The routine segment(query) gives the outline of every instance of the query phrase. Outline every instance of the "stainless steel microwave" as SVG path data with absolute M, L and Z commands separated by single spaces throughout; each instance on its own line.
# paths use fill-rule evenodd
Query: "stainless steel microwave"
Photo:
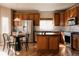
M 77 25 L 77 17 L 72 17 L 74 18 L 69 18 L 68 20 L 68 24 L 66 25 L 71 26 Z

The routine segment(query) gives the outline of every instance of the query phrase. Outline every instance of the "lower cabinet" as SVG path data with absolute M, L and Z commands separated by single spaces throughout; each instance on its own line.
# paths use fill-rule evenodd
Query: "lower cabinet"
M 79 50 L 79 34 L 73 34 L 72 37 L 73 35 L 72 42 L 72 48 L 76 50 Z
M 44 50 L 49 51 L 58 51 L 59 49 L 59 39 L 58 41 L 59 37 L 58 35 L 38 35 L 36 36 L 37 42 L 37 48 L 38 50 L 42 50 L 46 51 Z
M 39 36 L 38 34 L 37 39 L 37 48 L 38 50 L 42 49 L 46 49 L 47 51 L 48 47 L 48 39 L 47 38 L 49 37 L 41 35 Z
M 55 36 L 48 36 L 49 44 L 49 49 L 52 50 L 58 50 L 59 48 L 59 39 L 58 41 L 59 37 Z

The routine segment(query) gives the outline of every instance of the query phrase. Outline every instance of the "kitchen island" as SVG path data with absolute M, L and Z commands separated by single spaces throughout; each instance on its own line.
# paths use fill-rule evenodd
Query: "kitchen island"
M 61 38 L 61 32 L 60 32 L 56 30 L 57 31 L 47 30 L 42 30 L 38 28 L 39 29 L 35 31 L 35 39 L 37 42 L 37 50 L 39 51 L 48 52 L 52 52 L 55 53 L 53 52 L 57 53 L 59 50 L 59 46 Z
M 75 32 L 79 32 L 78 30 L 79 28 L 78 27 L 79 25 L 75 26 L 71 26 L 63 27 L 59 26 L 53 27 L 53 29 L 48 30 L 42 29 L 41 30 L 39 26 L 34 29 L 36 29 L 35 32 L 35 39 L 37 42 L 37 46 L 38 50 L 45 50 L 43 51 L 48 50 L 51 51 L 49 50 L 53 51 L 55 50 L 58 51 L 59 49 L 59 45 L 61 37 L 61 32 L 64 32 L 62 33 L 66 32 L 71 33 Z M 63 37 L 65 40 L 64 36 L 65 37 L 63 33 Z M 71 46 L 74 46 L 72 44 L 71 42 Z
M 36 34 L 37 46 L 38 51 L 42 51 L 45 52 L 43 51 L 48 52 L 46 51 L 53 52 L 58 52 L 59 50 L 59 44 L 60 34 L 58 33 L 54 33 L 50 35 L 46 34 L 44 35 Z

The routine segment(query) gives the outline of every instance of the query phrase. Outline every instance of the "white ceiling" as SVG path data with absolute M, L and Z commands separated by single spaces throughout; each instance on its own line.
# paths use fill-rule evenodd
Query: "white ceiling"
M 65 9 L 70 7 L 76 3 L 0 3 L 0 5 L 7 7 L 11 9 L 18 10 L 32 10 L 45 11 L 52 11 Z

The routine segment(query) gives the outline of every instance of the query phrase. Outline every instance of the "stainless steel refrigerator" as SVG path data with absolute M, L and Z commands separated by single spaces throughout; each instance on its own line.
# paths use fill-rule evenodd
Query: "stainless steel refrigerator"
M 33 42 L 33 21 L 31 20 L 22 20 L 22 25 L 23 31 L 25 34 L 29 34 L 29 42 Z

